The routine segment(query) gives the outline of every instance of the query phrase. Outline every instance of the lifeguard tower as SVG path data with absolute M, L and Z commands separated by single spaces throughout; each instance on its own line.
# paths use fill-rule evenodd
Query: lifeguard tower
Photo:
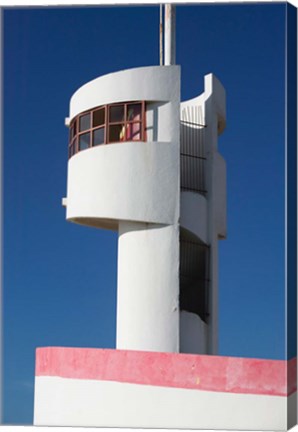
M 68 221 L 100 229 L 118 231 L 117 344 L 115 350 L 68 348 L 41 348 L 37 351 L 34 424 L 39 425 L 76 426 L 229 429 L 285 429 L 289 421 L 285 401 L 290 393 L 291 403 L 295 403 L 296 389 L 289 386 L 285 377 L 286 363 L 281 361 L 218 357 L 218 241 L 226 238 L 226 164 L 218 149 L 218 136 L 224 131 L 226 122 L 225 89 L 213 74 L 205 75 L 204 92 L 191 100 L 180 102 L 180 66 L 175 65 L 174 8 L 167 4 L 165 14 L 165 59 L 162 65 L 120 71 L 97 78 L 78 89 L 71 98 L 69 115 L 65 124 L 70 128 L 67 195 L 63 200 Z M 292 362 L 289 369 L 294 377 L 296 364 Z

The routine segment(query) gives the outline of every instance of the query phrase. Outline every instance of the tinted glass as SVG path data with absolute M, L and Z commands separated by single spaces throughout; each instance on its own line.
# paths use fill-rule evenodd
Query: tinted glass
M 126 140 L 141 140 L 141 123 L 128 123 L 126 129 Z
M 141 118 L 142 106 L 139 102 L 138 104 L 129 104 L 127 108 L 127 120 L 130 121 L 141 121 Z
M 83 150 L 89 148 L 90 138 L 90 134 L 88 131 L 88 133 L 80 135 L 79 138 L 79 150 Z
M 93 133 L 93 146 L 100 145 L 100 144 L 104 144 L 104 134 L 105 128 L 98 128 L 100 129 L 96 129 Z
M 120 122 L 124 120 L 124 106 L 122 105 L 118 106 L 112 106 L 110 107 L 109 116 L 109 121 L 112 122 Z
M 74 144 L 73 144 L 69 146 L 69 158 L 73 156 L 75 153 L 75 149 Z
M 104 124 L 105 122 L 105 109 L 103 108 L 98 110 L 97 110 L 93 112 L 93 127 L 99 126 Z
M 82 131 L 90 129 L 90 113 L 88 114 L 86 114 L 80 117 L 79 122 L 79 130 Z
M 73 142 L 73 153 L 74 155 L 77 151 L 76 147 L 77 145 L 77 138 L 75 138 Z
M 123 124 L 119 125 L 113 125 L 109 127 L 109 142 L 115 142 L 124 141 L 125 137 L 125 128 Z

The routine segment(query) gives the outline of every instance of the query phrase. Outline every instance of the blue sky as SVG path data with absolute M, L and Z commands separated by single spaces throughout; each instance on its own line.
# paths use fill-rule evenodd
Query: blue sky
M 4 92 L 4 195 L 3 206 L 4 224 L 3 333 L 4 387 L 4 423 L 32 424 L 35 348 L 40 346 L 115 347 L 116 307 L 117 234 L 67 223 L 61 201 L 66 194 L 68 132 L 64 124 L 70 97 L 78 87 L 98 76 L 121 69 L 159 64 L 159 6 L 142 7 L 52 8 L 5 9 L 4 14 Z M 182 68 L 182 99 L 188 99 L 202 92 L 204 75 L 213 71 L 225 86 L 227 94 L 227 128 L 219 140 L 219 150 L 227 161 L 228 184 L 228 238 L 220 243 L 219 269 L 220 273 L 220 355 L 285 359 L 284 317 L 284 146 L 285 140 L 284 119 L 285 4 L 274 4 L 177 6 L 177 62 Z

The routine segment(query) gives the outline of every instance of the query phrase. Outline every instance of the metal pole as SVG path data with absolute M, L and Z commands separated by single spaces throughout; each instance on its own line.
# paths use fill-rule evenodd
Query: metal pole
M 164 50 L 165 58 L 164 65 L 172 65 L 176 64 L 176 41 L 175 34 L 176 26 L 175 17 L 176 13 L 175 9 L 175 5 L 171 4 L 165 4 L 165 29 L 164 42 L 165 46 Z
M 162 67 L 163 63 L 163 6 L 164 5 L 160 4 L 160 18 L 159 35 L 160 53 L 159 51 L 160 57 L 160 64 Z

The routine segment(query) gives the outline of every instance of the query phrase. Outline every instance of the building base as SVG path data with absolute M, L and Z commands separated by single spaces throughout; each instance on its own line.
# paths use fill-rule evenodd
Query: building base
M 45 426 L 85 426 L 155 428 L 261 430 L 285 430 L 296 424 L 296 359 L 287 361 L 179 354 L 134 351 L 66 348 L 38 348 L 36 358 L 34 424 Z

